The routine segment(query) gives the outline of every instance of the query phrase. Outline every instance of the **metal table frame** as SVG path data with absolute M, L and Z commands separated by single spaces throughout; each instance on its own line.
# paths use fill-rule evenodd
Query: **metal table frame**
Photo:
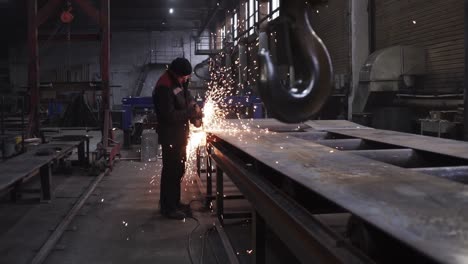
M 434 226 L 424 227 L 419 231 L 430 232 L 425 235 L 439 236 L 457 248 L 447 252 L 428 249 L 448 247 L 436 242 L 414 241 L 415 237 L 403 230 L 399 231 L 387 223 L 380 222 L 370 213 L 366 213 L 367 204 L 373 203 L 362 198 L 379 194 L 374 190 L 364 195 L 365 188 L 381 185 L 377 189 L 385 190 L 385 184 L 375 180 L 384 180 L 388 176 L 390 186 L 397 188 L 408 186 L 417 190 L 432 199 L 426 200 L 417 196 L 413 206 L 418 206 L 425 202 L 425 207 L 437 209 L 439 213 L 455 212 L 463 201 L 457 200 L 455 209 L 445 212 L 445 206 L 440 206 L 439 202 L 451 199 L 462 193 L 465 187 L 456 182 L 466 183 L 468 175 L 468 147 L 466 143 L 390 131 L 369 129 L 349 122 L 343 123 L 328 121 L 315 121 L 308 123 L 313 131 L 297 133 L 293 131 L 284 134 L 295 138 L 293 146 L 299 146 L 298 138 L 305 139 L 304 144 L 321 153 L 330 151 L 335 152 L 339 162 L 365 162 L 361 165 L 353 166 L 351 174 L 346 176 L 349 169 L 346 164 L 329 165 L 324 167 L 325 171 L 315 170 L 318 174 L 313 177 L 317 184 L 310 183 L 304 178 L 308 174 L 288 175 L 312 188 L 313 192 L 333 202 L 343 205 L 342 209 L 353 214 L 358 211 L 357 217 L 364 216 L 365 223 L 371 223 L 372 227 L 393 236 L 410 249 L 424 254 L 417 257 L 428 258 L 434 261 L 454 262 L 453 253 L 465 254 L 463 243 L 458 236 L 451 239 L 444 237 L 446 230 L 437 232 Z M 264 152 L 255 151 L 255 146 L 246 151 L 241 145 L 237 146 L 234 139 L 223 140 L 225 136 L 214 133 L 208 136 L 207 182 L 208 200 L 213 198 L 210 182 L 213 177 L 211 168 L 212 158 L 216 165 L 217 187 L 216 191 L 217 213 L 221 223 L 225 218 L 223 202 L 225 198 L 222 179 L 227 174 L 253 206 L 254 232 L 254 245 L 256 249 L 256 260 L 260 263 L 264 261 L 262 241 L 264 237 L 265 226 L 270 227 L 301 261 L 306 262 L 313 258 L 329 262 L 348 263 L 353 259 L 359 263 L 371 261 L 345 243 L 342 237 L 337 237 L 313 217 L 314 212 L 298 203 L 265 178 L 272 178 L 257 166 L 257 158 L 248 155 Z M 346 201 L 341 194 L 330 193 L 331 183 L 338 184 L 341 191 L 348 191 L 358 205 Z M 438 216 L 430 210 L 417 210 L 422 216 L 414 219 L 415 224 Z M 399 188 L 385 193 L 381 198 L 387 197 L 394 208 L 398 205 L 397 201 L 409 199 L 412 193 L 402 200 L 396 196 L 392 199 L 387 195 L 396 195 Z M 312 163 L 300 158 L 301 166 L 313 166 L 321 156 L 328 162 L 334 161 L 322 155 L 312 155 Z M 263 126 L 279 125 L 267 120 L 258 122 Z M 278 147 L 275 142 L 283 137 L 275 137 L 265 141 Z M 353 184 L 353 177 L 364 177 L 357 186 Z M 365 176 L 372 172 L 373 167 L 378 178 Z M 402 204 L 400 209 L 408 213 L 409 206 Z M 331 182 L 323 176 L 332 175 Z M 392 180 L 391 176 L 403 175 Z M 465 225 L 459 220 L 460 229 Z M 267 155 L 273 158 L 276 152 Z M 342 178 L 335 173 L 344 173 Z M 304 152 L 293 156 L 300 157 Z M 329 190 L 321 191 L 322 186 Z M 319 179 L 327 181 L 322 184 Z M 344 155 L 338 152 L 349 152 Z M 299 246 L 305 243 L 306 248 Z M 287 228 L 293 226 L 292 231 Z

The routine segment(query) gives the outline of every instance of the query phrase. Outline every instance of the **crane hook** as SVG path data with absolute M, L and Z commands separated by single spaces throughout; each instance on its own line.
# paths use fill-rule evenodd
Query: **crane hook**
M 259 64 L 260 70 L 259 87 L 259 92 L 267 110 L 270 112 L 271 116 L 283 122 L 290 123 L 295 123 L 302 122 L 314 117 L 324 105 L 332 91 L 333 73 L 330 56 L 325 46 L 322 41 L 313 30 L 309 20 L 307 10 L 302 9 L 297 16 L 295 16 L 296 21 L 284 20 L 279 22 L 286 37 L 286 53 L 293 73 L 288 83 L 284 83 L 279 76 L 277 67 L 272 61 L 270 51 L 265 48 L 259 50 Z M 298 48 L 292 48 L 292 44 L 297 44 Z

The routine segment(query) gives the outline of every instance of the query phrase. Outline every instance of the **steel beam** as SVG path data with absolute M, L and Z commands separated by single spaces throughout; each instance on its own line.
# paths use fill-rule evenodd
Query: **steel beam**
M 321 140 L 315 141 L 319 144 L 340 150 L 355 150 L 359 149 L 363 146 L 364 142 L 362 139 L 356 139 L 352 138 L 354 139 L 339 139 Z
M 231 179 L 252 204 L 255 209 L 261 216 L 272 230 L 289 248 L 301 263 L 373 263 L 369 259 L 351 248 L 347 243 L 300 206 L 286 197 L 270 183 L 264 180 L 259 176 L 253 172 L 247 170 L 244 166 L 245 162 L 241 161 L 223 148 L 222 143 L 213 141 L 214 149 L 212 156 L 220 170 L 222 169 L 227 175 L 234 175 Z
M 418 162 L 419 160 L 416 152 L 412 149 L 381 149 L 377 150 L 361 150 L 347 151 L 347 153 L 350 153 L 365 157 L 370 159 L 379 161 L 401 167 L 407 167 Z
M 325 140 L 329 135 L 329 133 L 327 132 L 323 132 L 316 131 L 312 132 L 291 132 L 287 134 L 301 139 L 313 141 L 321 140 Z
M 54 37 L 51 41 L 74 41 L 72 42 L 81 41 L 85 41 L 83 42 L 90 41 L 100 41 L 101 37 L 99 34 L 71 34 L 69 40 L 67 35 L 63 34 L 64 35 L 59 35 Z M 42 34 L 38 36 L 39 41 L 40 40 L 48 40 L 51 36 Z
M 199 30 L 197 34 L 196 39 L 200 38 L 200 37 L 205 29 L 207 29 L 214 18 L 219 10 L 219 5 L 216 5 L 209 13 L 206 18 L 202 26 Z
M 92 4 L 89 0 L 73 0 L 84 12 L 87 16 L 91 18 L 93 22 L 94 22 L 98 25 L 101 25 L 102 21 L 102 10 L 106 10 L 106 7 L 103 2 L 102 0 L 101 3 L 101 15 L 99 12 Z M 109 3 L 107 0 L 107 8 L 109 7 Z
M 468 166 L 455 166 L 451 167 L 434 167 L 418 168 L 414 168 L 410 170 L 412 170 L 436 176 L 463 183 L 468 183 Z
M 47 19 L 59 10 L 60 5 L 64 3 L 64 1 L 62 0 L 49 0 L 43 7 L 38 10 L 36 20 L 37 27 L 38 27 L 48 20 Z

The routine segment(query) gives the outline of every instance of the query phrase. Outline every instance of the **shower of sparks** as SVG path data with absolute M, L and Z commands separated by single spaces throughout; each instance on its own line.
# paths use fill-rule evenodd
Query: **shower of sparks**
M 186 189 L 193 184 L 197 176 L 197 153 L 201 156 L 205 156 L 206 132 L 222 132 L 229 135 L 238 137 L 239 142 L 247 144 L 246 138 L 253 138 L 258 141 L 262 135 L 276 133 L 263 129 L 259 126 L 252 129 L 253 125 L 253 119 L 242 119 L 243 115 L 248 113 L 248 109 L 245 111 L 239 111 L 243 106 L 241 102 L 233 102 L 232 99 L 228 100 L 229 96 L 236 96 L 241 95 L 238 91 L 242 91 L 247 86 L 254 86 L 259 76 L 259 69 L 256 61 L 250 62 L 254 66 L 246 68 L 246 65 L 242 65 L 239 59 L 233 61 L 233 66 L 238 68 L 246 79 L 245 83 L 238 82 L 236 77 L 230 67 L 223 66 L 225 60 L 230 56 L 223 52 L 210 60 L 210 78 L 212 80 L 207 83 L 208 87 L 203 108 L 204 117 L 202 127 L 198 128 L 191 126 L 188 145 L 186 150 L 187 155 L 185 179 Z M 258 53 L 258 37 L 257 41 L 247 48 L 248 52 Z M 233 122 L 232 119 L 237 117 L 241 122 Z M 153 177 L 149 184 L 154 185 Z M 250 92 L 242 95 L 251 96 Z M 206 166 L 201 162 L 200 166 Z

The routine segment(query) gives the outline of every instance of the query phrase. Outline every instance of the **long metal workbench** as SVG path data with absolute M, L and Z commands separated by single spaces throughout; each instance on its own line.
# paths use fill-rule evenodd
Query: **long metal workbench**
M 52 199 L 52 192 L 51 188 L 52 180 L 51 165 L 53 162 L 63 158 L 71 152 L 74 148 L 78 148 L 78 159 L 81 164 L 85 164 L 85 158 L 84 139 L 76 141 L 67 141 L 53 142 L 32 147 L 29 151 L 7 160 L 0 163 L 0 191 L 13 189 L 12 195 L 13 199 L 16 199 L 16 193 L 21 186 L 22 183 L 32 177 L 38 175 L 41 177 L 41 199 L 46 200 Z
M 328 263 L 364 263 L 373 261 L 335 234 L 314 217 L 314 207 L 320 207 L 325 203 L 335 208 L 329 212 L 347 212 L 420 254 L 424 260 L 442 263 L 464 263 L 468 261 L 468 209 L 468 187 L 460 182 L 465 182 L 468 177 L 468 143 L 457 141 L 368 128 L 345 121 L 311 121 L 304 124 L 292 125 L 283 124 L 273 120 L 235 121 L 249 127 L 250 132 L 213 131 L 208 136 L 210 157 L 216 162 L 217 179 L 227 174 L 253 206 L 255 225 L 255 250 L 257 263 L 264 262 L 264 243 L 259 242 L 264 237 L 262 223 L 268 225 L 285 243 L 301 262 L 306 263 L 313 259 Z M 287 180 L 292 182 L 312 195 L 310 201 L 296 201 L 295 191 L 284 187 Z M 222 186 L 218 185 L 217 200 L 221 205 L 223 197 Z M 261 131 L 269 127 L 268 133 Z

